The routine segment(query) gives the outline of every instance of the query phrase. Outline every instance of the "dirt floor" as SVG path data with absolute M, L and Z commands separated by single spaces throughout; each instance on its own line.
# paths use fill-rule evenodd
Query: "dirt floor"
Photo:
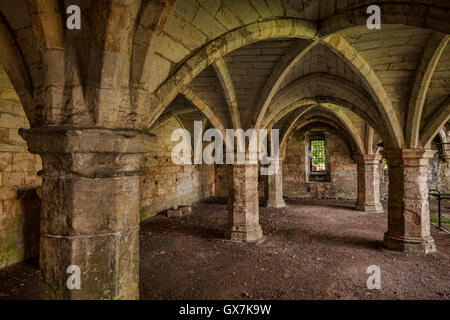
M 320 201 L 290 200 L 287 208 L 277 209 L 260 208 L 260 218 L 265 240 L 257 245 L 221 240 L 227 219 L 226 204 L 205 203 L 194 206 L 192 214 L 182 218 L 168 218 L 161 214 L 141 223 L 140 272 L 140 299 L 450 299 L 450 235 L 432 227 L 432 233 L 439 252 L 427 255 L 420 255 L 389 251 L 383 247 L 382 239 L 387 227 L 387 214 L 371 214 L 355 211 L 353 201 Z M 0 270 L 0 299 L 29 299 L 38 298 L 38 271 L 36 261 L 30 261 Z M 367 290 L 366 283 L 368 276 L 367 267 L 371 265 L 378 265 L 381 270 L 381 290 Z M 431 211 L 436 210 L 433 203 Z

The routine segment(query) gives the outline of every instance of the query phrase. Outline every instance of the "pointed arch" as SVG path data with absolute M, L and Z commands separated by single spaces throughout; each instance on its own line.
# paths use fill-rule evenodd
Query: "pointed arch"
M 214 69 L 220 82 L 223 89 L 225 98 L 230 114 L 232 124 L 234 129 L 241 128 L 241 124 L 240 115 L 238 109 L 238 105 L 234 85 L 232 81 L 230 72 L 223 58 L 218 58 L 213 64 Z
M 284 80 L 289 73 L 303 57 L 320 43 L 318 41 L 310 42 L 306 42 L 303 40 L 299 40 L 292 48 L 291 47 L 277 64 L 264 85 L 262 93 L 256 106 L 257 111 L 255 121 L 255 128 L 258 129 L 262 124 L 264 116 L 272 100 L 276 94 Z
M 401 124 L 397 114 L 387 93 L 382 83 L 374 71 L 359 52 L 348 43 L 342 36 L 336 34 L 323 39 L 323 43 L 325 44 L 341 57 L 350 63 L 350 65 L 354 71 L 362 75 L 362 80 L 370 90 L 370 94 L 375 101 L 378 110 L 386 126 L 386 133 L 389 138 L 389 143 L 393 145 L 393 147 L 400 148 L 404 145 L 405 141 Z
M 150 125 L 154 122 L 175 97 L 179 93 L 184 91 L 186 87 L 199 73 L 218 59 L 231 52 L 241 47 L 263 40 L 278 38 L 282 37 L 312 39 L 316 38 L 316 24 L 310 21 L 299 19 L 273 19 L 260 22 L 254 23 L 226 33 L 205 45 L 181 65 L 176 72 L 167 78 L 149 97 L 152 102 L 149 118 Z
M 34 91 L 32 80 L 21 52 L 8 27 L 4 17 L 0 16 L 0 64 L 5 70 L 19 97 L 24 109 L 26 115 L 31 127 L 38 125 L 40 117 L 36 109 L 36 105 L 33 99 Z
M 439 131 L 450 119 L 450 97 L 449 95 L 441 105 L 438 111 L 434 115 L 427 123 L 421 132 L 420 145 L 424 147 L 428 146 L 431 142 L 433 138 L 437 135 Z
M 330 104 L 316 104 L 316 105 L 307 107 L 298 114 L 290 124 L 287 129 L 284 133 L 280 145 L 280 149 L 284 150 L 285 147 L 293 130 L 295 130 L 298 123 L 302 118 L 306 117 L 308 113 L 321 110 L 325 111 L 322 116 L 326 116 L 327 114 L 331 115 L 336 118 L 339 122 L 344 128 L 353 140 L 359 154 L 366 154 L 366 149 L 362 139 L 356 128 L 354 126 L 352 121 L 348 117 L 340 108 L 343 108 L 336 105 Z
M 375 4 L 379 6 L 382 13 L 381 20 L 381 24 L 402 24 L 404 25 L 430 29 L 441 32 L 446 33 L 450 30 L 450 24 L 448 10 L 444 0 L 440 5 L 439 1 L 419 3 L 421 1 L 395 1 L 383 2 L 379 1 Z M 356 4 L 349 5 L 339 12 L 322 20 L 319 25 L 319 32 L 320 36 L 327 36 L 345 29 L 357 26 L 366 26 L 368 17 L 367 10 L 368 4 L 354 2 Z
M 220 120 L 217 116 L 212 110 L 210 106 L 198 95 L 191 89 L 187 88 L 183 91 L 183 95 L 197 108 L 201 111 L 210 122 L 213 126 L 221 132 L 223 137 L 225 137 L 226 131 L 226 129 Z
M 421 146 L 418 146 L 420 135 L 420 128 L 423 110 L 428 90 L 431 80 L 440 58 L 442 55 L 448 43 L 450 36 L 440 33 L 434 32 L 427 44 L 420 62 L 418 68 L 415 80 L 411 92 L 407 117 L 406 128 L 406 144 L 412 149 Z
M 369 98 L 365 92 L 346 79 L 339 77 L 321 73 L 314 73 L 300 78 L 294 81 L 281 90 L 273 100 L 267 112 L 263 123 L 263 127 L 270 126 L 273 120 L 294 109 L 309 104 L 324 103 L 328 102 L 336 104 L 351 110 L 359 116 L 370 123 L 373 127 L 382 132 L 383 124 L 377 114 L 372 111 L 375 107 L 375 103 Z

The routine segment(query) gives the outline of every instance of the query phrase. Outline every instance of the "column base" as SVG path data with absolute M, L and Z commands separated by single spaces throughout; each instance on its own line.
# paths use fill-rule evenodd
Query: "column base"
M 411 237 L 397 236 L 389 235 L 387 232 L 384 237 L 384 242 L 387 248 L 393 250 L 406 252 L 417 253 L 422 253 L 426 254 L 429 253 L 436 252 L 436 247 L 434 241 L 432 237 L 422 238 Z
M 381 203 L 375 203 L 371 204 L 363 203 L 357 203 L 356 206 L 356 210 L 361 211 L 372 213 L 383 213 L 384 211 L 383 207 Z
M 59 300 L 63 299 L 76 300 L 139 300 L 139 227 L 131 229 L 106 235 L 78 236 L 61 237 L 44 235 L 41 236 L 40 269 L 40 291 L 41 299 Z M 66 269 L 72 265 L 79 267 L 81 288 L 70 290 L 66 283 L 70 275 Z
M 242 228 L 232 227 L 228 230 L 225 231 L 225 238 L 231 240 L 240 241 L 251 242 L 255 242 L 262 238 L 262 230 L 260 225 L 258 224 L 257 226 L 250 228 Z
M 265 206 L 265 207 L 274 208 L 281 208 L 286 207 L 286 203 L 285 203 L 284 199 L 279 199 L 277 200 L 270 200 L 266 201 Z

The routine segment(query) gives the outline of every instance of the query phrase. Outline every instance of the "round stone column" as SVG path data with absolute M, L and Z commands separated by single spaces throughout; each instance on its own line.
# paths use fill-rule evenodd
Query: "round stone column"
M 27 141 L 30 152 L 40 154 L 43 164 L 43 170 L 39 173 L 43 178 L 43 194 L 41 216 L 40 257 L 40 287 L 42 298 L 51 299 L 139 299 L 139 229 L 140 163 L 141 155 L 150 149 L 151 136 L 143 132 L 125 129 L 77 128 L 55 127 L 39 129 L 21 130 L 20 134 Z M 68 289 L 67 280 L 72 274 L 68 273 L 69 266 L 74 266 L 80 270 L 80 289 Z

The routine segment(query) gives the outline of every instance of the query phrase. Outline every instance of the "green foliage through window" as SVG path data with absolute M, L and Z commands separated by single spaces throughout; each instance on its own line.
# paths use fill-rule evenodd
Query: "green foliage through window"
M 322 139 L 318 140 L 320 139 L 316 140 L 311 140 L 311 150 L 310 154 L 311 162 L 311 171 L 316 172 L 325 171 L 326 167 L 325 162 L 325 140 Z
M 388 167 L 387 162 L 385 158 L 383 158 L 383 168 L 384 170 L 388 170 Z

